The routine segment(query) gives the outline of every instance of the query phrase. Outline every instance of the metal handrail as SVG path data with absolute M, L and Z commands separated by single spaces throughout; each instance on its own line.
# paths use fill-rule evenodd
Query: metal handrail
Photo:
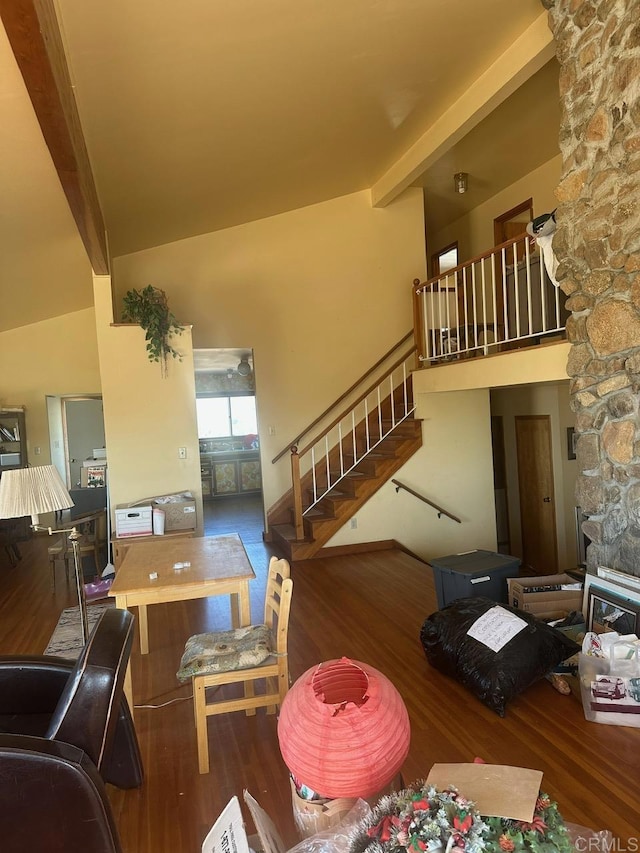
M 444 515 L 449 518 L 458 523 L 462 523 L 461 519 L 446 510 L 401 482 L 395 479 L 390 480 L 396 487 L 396 493 L 401 489 L 406 491 L 412 495 L 430 506 L 437 511 L 438 518 L 440 518 Z

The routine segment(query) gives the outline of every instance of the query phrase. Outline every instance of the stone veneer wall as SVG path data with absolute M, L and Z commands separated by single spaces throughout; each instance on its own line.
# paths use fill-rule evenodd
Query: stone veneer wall
M 559 262 L 558 276 L 572 314 L 567 323 L 567 334 L 572 345 L 567 368 L 571 380 L 571 404 L 576 416 L 578 474 L 575 500 L 589 517 L 582 529 L 592 541 L 587 553 L 588 569 L 604 564 L 640 576 L 640 416 L 638 402 L 640 377 L 640 0 L 541 0 L 549 12 L 549 22 L 557 44 L 560 71 L 562 179 L 556 191 L 559 204 L 553 246 Z

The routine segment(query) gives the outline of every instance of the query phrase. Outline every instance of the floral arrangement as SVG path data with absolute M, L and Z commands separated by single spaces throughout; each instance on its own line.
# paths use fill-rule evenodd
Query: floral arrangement
M 439 792 L 433 787 L 422 784 L 417 788 L 410 788 L 381 798 L 364 827 L 354 836 L 350 853 L 417 853 L 447 849 L 447 853 L 480 853 L 485 849 L 483 835 L 487 828 L 474 804 L 459 794 L 454 787 Z
M 573 850 L 569 835 L 555 803 L 542 792 L 538 798 L 533 819 L 530 823 L 503 818 L 481 816 L 474 803 L 463 796 L 453 786 L 441 791 L 419 782 L 416 786 L 383 797 L 373 810 L 371 815 L 353 835 L 349 853 L 427 853 L 439 851 L 447 853 L 568 853 Z
M 567 830 L 555 802 L 541 791 L 537 800 L 533 819 L 530 823 L 495 817 L 484 817 L 488 830 L 484 841 L 486 853 L 519 853 L 519 851 L 531 851 L 531 853 L 569 853 L 574 849 Z

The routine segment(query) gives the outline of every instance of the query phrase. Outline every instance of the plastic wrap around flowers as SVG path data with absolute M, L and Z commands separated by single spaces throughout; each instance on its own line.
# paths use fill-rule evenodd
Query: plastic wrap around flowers
M 569 835 L 555 803 L 542 793 L 538 797 L 534 817 L 530 823 L 497 817 L 482 817 L 474 804 L 453 788 L 440 791 L 431 786 L 421 785 L 382 797 L 373 811 L 353 835 L 349 853 L 428 853 L 438 851 L 445 853 L 522 853 L 570 853 L 573 849 Z

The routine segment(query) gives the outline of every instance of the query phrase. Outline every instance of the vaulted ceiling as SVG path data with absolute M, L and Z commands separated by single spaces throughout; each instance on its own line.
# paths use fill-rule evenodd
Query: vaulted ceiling
M 92 299 L 90 267 L 76 223 L 94 209 L 104 218 L 111 257 L 257 219 L 375 186 L 456 103 L 544 16 L 540 0 L 383 0 L 183 0 L 181 4 L 147 0 L 0 0 L 0 152 L 0 191 L 4 200 L 0 215 L 0 331 L 90 306 Z M 557 153 L 558 106 L 557 67 L 551 51 L 521 81 L 523 87 L 500 98 L 493 111 L 471 123 L 467 133 L 441 148 L 409 182 L 425 186 L 427 228 L 439 228 Z M 70 134 L 83 142 L 96 189 L 95 198 L 75 207 L 75 222 L 60 184 L 66 182 L 71 205 L 88 190 L 55 150 L 53 163 L 29 97 L 42 112 L 46 83 L 34 61 L 33 11 L 60 33 L 60 54 L 69 74 L 68 96 L 78 115 Z M 453 172 L 470 173 L 470 192 L 461 197 L 453 194 Z M 47 100 L 43 109 L 50 128 L 49 147 L 57 145 L 55 107 Z M 31 74 L 27 90 L 6 33 L 15 47 L 19 41 L 21 68 Z M 53 54 L 44 25 L 46 48 Z

